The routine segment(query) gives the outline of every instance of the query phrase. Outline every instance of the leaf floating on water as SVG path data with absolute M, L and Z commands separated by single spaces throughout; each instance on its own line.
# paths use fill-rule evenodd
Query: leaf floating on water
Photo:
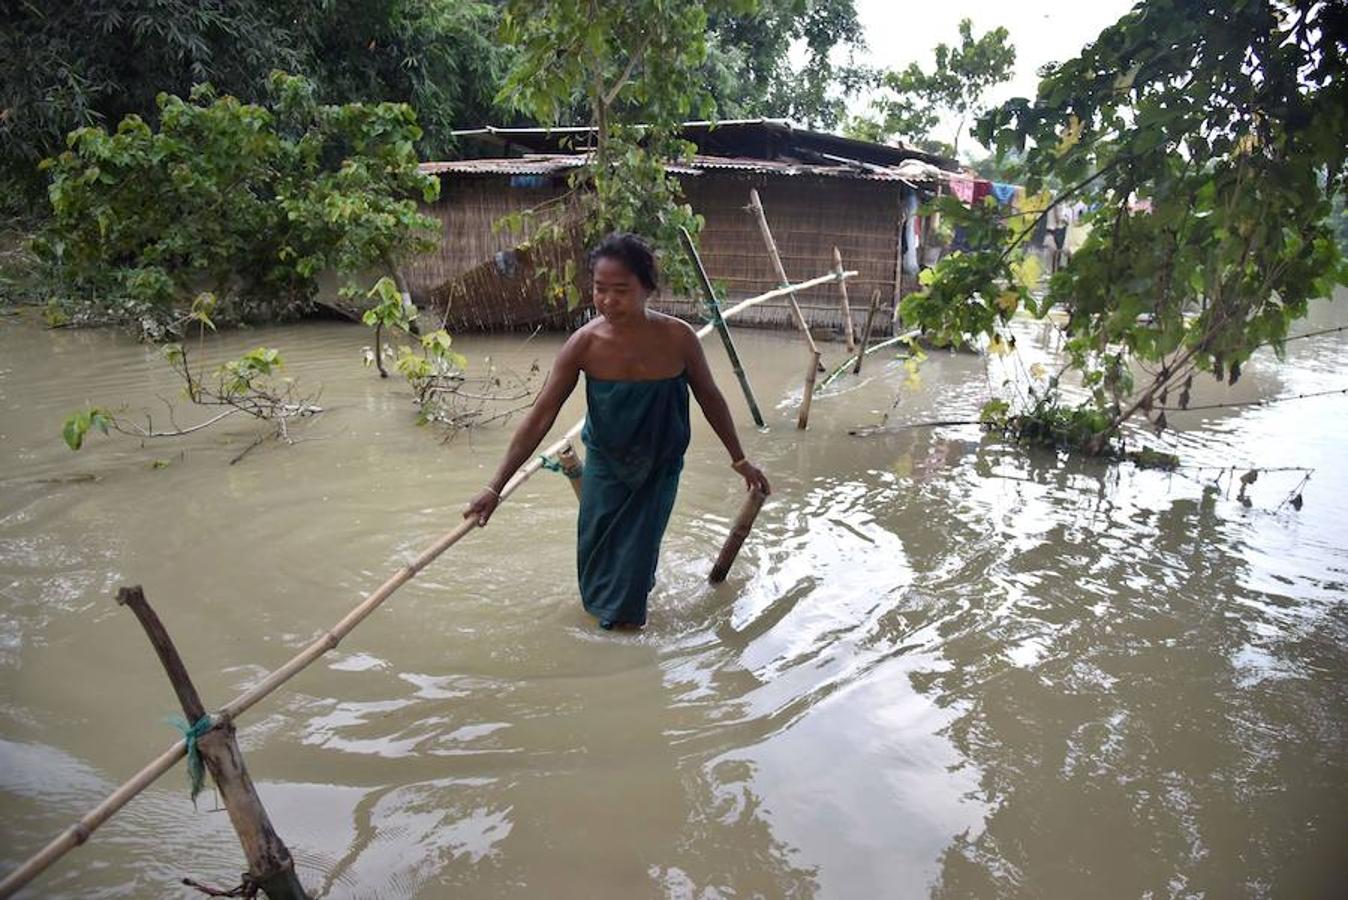
M 1257 469 L 1251 469 L 1242 475 L 1240 480 L 1243 485 L 1249 485 L 1256 482 L 1259 474 Z

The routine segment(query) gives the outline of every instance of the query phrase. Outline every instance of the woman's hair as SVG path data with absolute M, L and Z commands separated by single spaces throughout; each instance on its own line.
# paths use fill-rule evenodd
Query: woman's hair
M 654 253 L 650 245 L 641 236 L 628 232 L 612 232 L 590 251 L 588 258 L 589 266 L 592 272 L 598 260 L 605 258 L 613 259 L 623 264 L 647 290 L 654 291 L 657 287 L 658 271 Z

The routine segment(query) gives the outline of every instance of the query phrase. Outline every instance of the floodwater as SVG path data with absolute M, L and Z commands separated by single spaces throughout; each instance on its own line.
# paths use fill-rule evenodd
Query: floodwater
M 772 428 L 752 431 L 717 342 L 706 345 L 747 441 L 776 487 L 727 583 L 711 588 L 704 580 L 742 494 L 724 452 L 699 418 L 644 634 L 605 634 L 580 609 L 574 578 L 575 498 L 560 476 L 540 472 L 480 531 L 450 550 L 328 655 L 240 721 L 241 744 L 267 807 L 316 897 L 633 898 L 1342 897 L 1348 877 L 1348 395 L 1176 414 L 1157 445 L 1175 448 L 1189 466 L 1311 467 L 1301 510 L 1292 507 L 1301 472 L 1266 470 L 1248 490 L 1248 508 L 1215 468 L 1162 473 L 1017 449 L 968 426 L 902 429 L 855 438 L 851 426 L 969 417 L 1002 379 L 1003 362 L 934 353 L 912 385 L 900 361 L 872 358 L 861 379 L 843 378 L 815 403 L 809 432 L 793 430 L 804 352 L 793 335 L 740 332 L 739 344 Z M 326 413 L 295 428 L 295 445 L 264 444 L 230 466 L 258 431 L 237 418 L 173 443 L 94 435 L 77 455 L 60 443 L 61 419 L 84 402 L 152 410 L 160 426 L 172 401 L 181 425 L 196 421 L 154 350 L 110 332 L 48 331 L 13 317 L 0 319 L 0 867 L 8 871 L 172 742 L 173 695 L 134 618 L 112 601 L 118 585 L 141 583 L 175 639 L 209 707 L 227 702 L 336 621 L 362 596 L 447 529 L 495 465 L 510 430 L 492 425 L 442 443 L 436 430 L 416 427 L 407 389 L 360 366 L 364 330 L 335 322 L 229 333 L 208 342 L 213 360 L 265 343 L 282 349 L 290 376 L 321 391 Z M 245 863 L 210 790 L 193 809 L 180 766 L 30 887 L 27 897 L 191 897 L 180 877 L 231 887 Z M 1261 354 L 1229 392 L 1203 376 L 1194 404 L 1348 388 L 1348 333 L 1289 343 L 1286 363 Z M 557 339 L 462 337 L 457 349 L 519 371 L 551 359 Z M 1018 333 L 1027 364 L 1052 354 L 1052 329 L 1028 323 Z M 1346 322 L 1343 297 L 1298 326 L 1302 332 Z M 581 414 L 578 391 L 555 433 Z

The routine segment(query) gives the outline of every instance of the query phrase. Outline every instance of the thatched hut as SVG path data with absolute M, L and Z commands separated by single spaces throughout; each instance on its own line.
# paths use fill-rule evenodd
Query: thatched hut
M 674 167 L 690 205 L 706 219 L 699 245 L 710 277 L 727 287 L 731 301 L 775 288 L 778 283 L 753 216 L 745 209 L 751 187 L 758 190 L 788 276 L 800 281 L 832 270 L 835 246 L 847 267 L 860 273 L 848 284 L 858 322 L 876 288 L 888 313 L 899 295 L 913 289 L 916 272 L 903 272 L 905 195 L 930 192 L 955 163 L 911 148 L 880 145 L 797 128 L 782 120 L 758 120 L 685 125 L 684 136 L 698 147 L 692 161 Z M 579 252 L 579 236 L 569 232 L 562 246 L 517 248 L 527 236 L 492 227 L 505 215 L 531 209 L 556 210 L 566 204 L 567 178 L 587 157 L 570 149 L 591 134 L 587 128 L 537 129 L 488 128 L 459 133 L 469 149 L 486 155 L 471 159 L 423 164 L 423 170 L 441 177 L 441 198 L 423 210 L 444 222 L 445 236 L 440 251 L 415 261 L 406 274 L 417 300 L 439 306 L 450 302 L 449 324 L 457 329 L 518 327 L 543 322 L 562 324 L 574 316 L 543 300 L 536 268 L 558 266 Z M 842 326 L 836 285 L 806 291 L 799 299 L 809 324 L 825 330 Z M 791 325 L 785 300 L 760 306 L 738 322 L 771 326 Z M 694 319 L 700 309 L 696 298 L 662 296 L 656 305 L 664 311 Z

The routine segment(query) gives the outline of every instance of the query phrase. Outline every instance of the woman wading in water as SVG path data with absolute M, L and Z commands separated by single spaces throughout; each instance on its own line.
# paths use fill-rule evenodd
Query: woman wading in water
M 644 626 L 661 542 L 674 502 L 690 433 L 688 394 L 690 387 L 707 420 L 730 454 L 732 468 L 744 478 L 747 487 L 770 491 L 765 475 L 744 456 L 726 401 L 714 381 L 695 331 L 682 321 L 647 309 L 647 299 L 656 288 L 656 263 L 650 247 L 637 235 L 616 233 L 605 238 L 590 254 L 594 305 L 600 315 L 576 331 L 563 346 L 537 402 L 519 425 L 494 476 L 463 513 L 485 527 L 508 480 L 538 447 L 583 372 L 586 376 L 587 419 L 582 435 L 586 450 L 578 533 L 578 573 L 583 606 L 606 628 Z

